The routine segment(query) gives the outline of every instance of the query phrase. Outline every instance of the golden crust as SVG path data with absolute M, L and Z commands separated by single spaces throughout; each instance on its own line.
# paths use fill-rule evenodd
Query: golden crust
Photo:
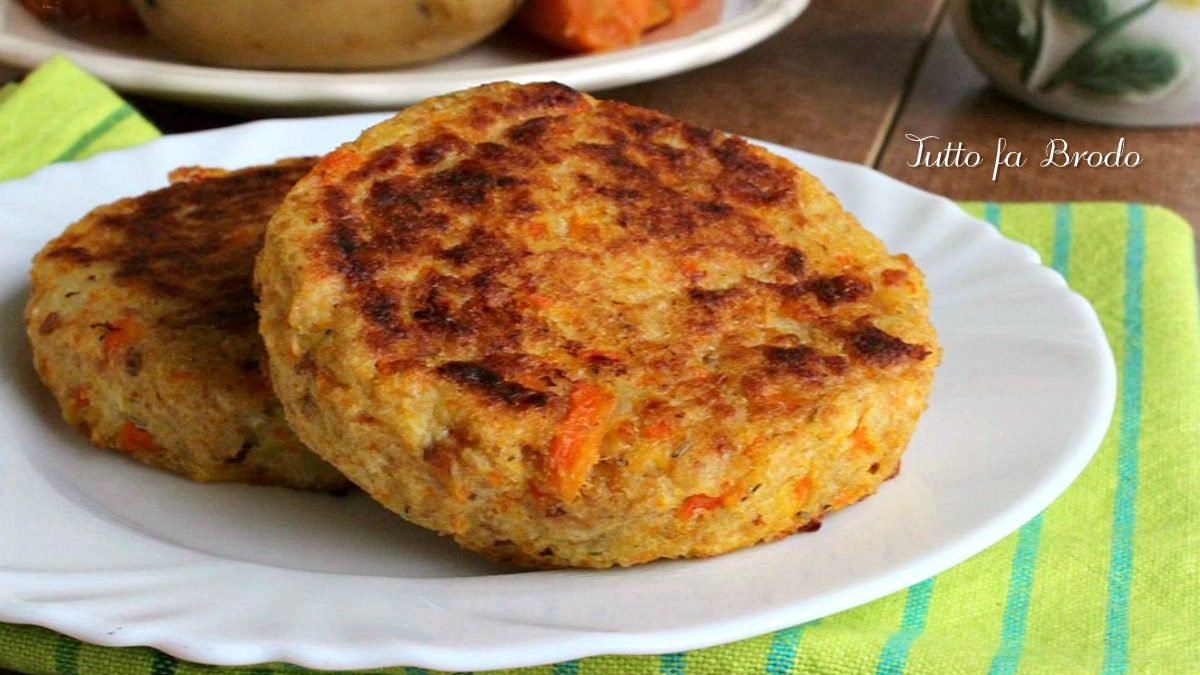
M 273 217 L 256 272 L 261 320 L 277 391 L 300 437 L 388 508 L 490 556 L 533 566 L 625 566 L 663 557 L 712 555 L 814 526 L 824 513 L 865 497 L 893 473 L 925 402 L 939 354 L 921 274 L 906 256 L 891 256 L 811 175 L 737 137 L 695 127 L 651 111 L 594 99 L 557 84 L 496 84 L 426 101 L 369 130 L 322 160 Z
M 32 293 L 24 317 L 37 371 L 58 400 L 66 421 L 84 430 L 94 444 L 124 453 L 139 461 L 202 481 L 233 481 L 284 485 L 301 489 L 342 490 L 350 485 L 337 471 L 304 448 L 288 426 L 264 373 L 265 350 L 257 333 L 251 282 L 253 264 L 267 221 L 290 187 L 311 168 L 315 159 L 297 159 L 231 172 L 208 169 L 182 169 L 172 173 L 172 186 L 94 209 L 36 255 L 31 273 Z

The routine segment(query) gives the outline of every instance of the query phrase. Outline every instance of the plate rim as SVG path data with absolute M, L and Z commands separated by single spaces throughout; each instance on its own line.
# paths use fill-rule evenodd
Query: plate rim
M 476 67 L 445 71 L 423 71 L 419 68 L 358 72 L 306 72 L 267 70 L 245 70 L 188 64 L 121 54 L 59 47 L 11 32 L 9 14 L 20 10 L 12 3 L 0 7 L 0 62 L 31 69 L 56 54 L 62 54 L 107 83 L 129 91 L 184 100 L 209 107 L 280 108 L 319 110 L 379 109 L 411 104 L 435 95 L 492 81 L 509 80 L 521 83 L 553 79 L 581 90 L 597 90 L 652 80 L 708 65 L 753 47 L 784 28 L 806 10 L 812 0 L 753 0 L 756 4 L 743 14 L 683 36 L 604 53 L 571 56 L 509 66 Z
M 987 237 L 989 244 L 1009 248 L 1021 256 L 1028 273 L 1070 295 L 1089 320 L 1089 337 L 1098 339 L 1107 358 L 1098 360 L 1099 398 L 1108 404 L 1092 410 L 1088 423 L 1076 429 L 1075 449 L 1050 479 L 1039 482 L 1035 491 L 1024 499 L 1008 504 L 992 517 L 987 527 L 976 527 L 956 542 L 855 587 L 838 591 L 816 611 L 785 603 L 766 613 L 730 617 L 696 627 L 636 633 L 605 633 L 568 627 L 556 642 L 467 652 L 399 640 L 371 650 L 359 645 L 341 649 L 290 643 L 284 638 L 266 646 L 230 648 L 226 652 L 159 631 L 143 630 L 132 643 L 130 633 L 110 635 L 92 619 L 70 609 L 68 602 L 58 607 L 32 604 L 17 600 L 12 590 L 0 595 L 0 621 L 41 624 L 87 642 L 108 646 L 147 645 L 195 662 L 229 665 L 282 661 L 320 668 L 362 668 L 403 665 L 454 670 L 474 670 L 535 665 L 601 654 L 656 654 L 701 648 L 747 638 L 848 609 L 895 592 L 943 571 L 971 557 L 1003 538 L 1043 510 L 1074 481 L 1095 453 L 1109 425 L 1116 400 L 1116 367 L 1095 310 L 1057 274 L 1043 265 L 1032 248 L 1002 236 L 994 228 L 962 211 L 954 202 L 898 181 L 869 167 L 763 142 L 771 151 L 797 156 L 807 170 L 812 164 L 836 167 L 869 182 L 880 182 L 929 203 L 931 209 L 952 209 L 976 235 Z M 23 178 L 0 184 L 0 194 L 42 181 L 64 180 L 140 152 L 176 152 L 171 146 L 187 147 L 192 144 L 232 136 L 250 137 L 275 126 L 322 124 L 332 120 L 361 129 L 384 116 L 370 113 L 292 120 L 262 120 L 226 128 L 167 136 L 142 146 L 103 154 L 80 162 L 52 165 Z M 273 568 L 255 563 L 224 561 L 228 564 Z M 288 574 L 321 575 L 326 573 L 289 570 Z M 12 578 L 11 572 L 0 567 L 0 579 Z M 0 461 L 6 452 L 0 446 Z

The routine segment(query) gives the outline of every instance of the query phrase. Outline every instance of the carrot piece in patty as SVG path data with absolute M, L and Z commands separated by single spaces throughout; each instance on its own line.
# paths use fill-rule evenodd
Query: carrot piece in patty
M 615 407 L 616 399 L 612 393 L 602 387 L 586 382 L 579 382 L 573 386 L 570 393 L 567 412 L 551 442 L 548 463 L 548 482 L 553 492 L 562 499 L 569 501 L 577 497 L 588 473 L 598 460 L 602 441 L 607 430 L 607 423 Z

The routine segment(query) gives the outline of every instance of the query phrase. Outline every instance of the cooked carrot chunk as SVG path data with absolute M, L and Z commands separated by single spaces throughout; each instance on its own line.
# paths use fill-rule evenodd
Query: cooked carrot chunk
M 645 28 L 649 29 L 676 20 L 683 14 L 693 9 L 699 5 L 699 0 L 652 0 Z
M 615 407 L 616 399 L 612 393 L 602 387 L 586 382 L 579 382 L 573 386 L 570 393 L 567 412 L 551 442 L 548 460 L 548 483 L 552 491 L 561 499 L 569 501 L 577 497 L 589 472 L 599 459 L 600 447 L 607 430 L 607 423 Z
M 158 454 L 164 449 L 154 440 L 150 433 L 138 427 L 133 422 L 127 421 L 119 430 L 115 438 L 115 444 L 119 449 L 135 453 Z
M 560 47 L 574 51 L 595 51 L 616 48 L 636 43 L 647 24 L 652 0 L 526 0 L 517 17 L 517 23 L 530 32 Z
M 679 511 L 680 518 L 685 519 L 689 519 L 704 511 L 712 511 L 722 506 L 723 502 L 722 498 L 703 494 L 697 494 L 689 496 L 685 499 Z
M 867 435 L 866 431 L 861 427 L 857 427 L 849 437 L 851 443 L 850 448 L 852 452 L 867 454 L 875 452 L 876 446 Z
M 802 503 L 806 501 L 810 495 L 813 481 L 810 473 L 795 483 L 793 487 L 794 492 L 798 501 Z

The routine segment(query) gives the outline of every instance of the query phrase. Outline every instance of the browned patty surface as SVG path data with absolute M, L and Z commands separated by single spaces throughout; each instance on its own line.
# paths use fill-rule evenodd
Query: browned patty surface
M 525 564 L 599 566 L 722 552 L 814 525 L 824 512 L 860 500 L 892 474 L 924 403 L 939 353 L 921 274 L 906 256 L 891 256 L 811 175 L 737 137 L 696 127 L 652 111 L 590 98 L 563 86 L 497 84 L 433 99 L 405 111 L 327 156 L 293 191 L 270 225 L 258 271 L 264 332 L 278 392 L 301 438 L 379 500 L 413 521 L 453 536 L 467 547 Z
M 84 429 L 95 444 L 119 450 L 143 462 L 200 480 L 223 480 L 278 484 L 311 489 L 342 489 L 348 484 L 335 470 L 305 449 L 288 427 L 266 379 L 250 278 L 268 219 L 290 189 L 316 162 L 311 157 L 230 172 L 208 169 L 177 169 L 169 187 L 97 208 L 52 241 L 35 257 L 26 321 L 38 372 L 57 398 L 67 421 Z

